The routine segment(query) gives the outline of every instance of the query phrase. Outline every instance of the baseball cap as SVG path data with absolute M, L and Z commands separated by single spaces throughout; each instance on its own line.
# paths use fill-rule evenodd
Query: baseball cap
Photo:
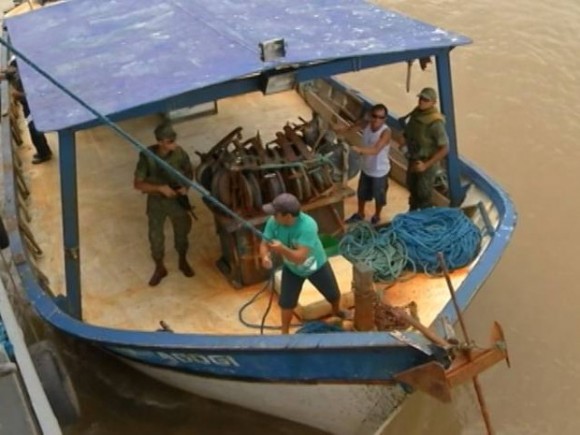
M 272 215 L 276 213 L 291 214 L 295 215 L 300 211 L 301 205 L 298 199 L 293 195 L 289 193 L 283 193 L 274 198 L 274 200 L 270 203 L 266 204 L 262 206 L 264 213 Z
M 437 101 L 437 93 L 434 89 L 430 87 L 426 87 L 421 90 L 421 91 L 417 96 L 425 99 L 431 101 Z

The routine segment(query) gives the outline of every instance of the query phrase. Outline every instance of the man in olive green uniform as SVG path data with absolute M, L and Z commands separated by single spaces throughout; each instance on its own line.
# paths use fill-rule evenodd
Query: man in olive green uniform
M 435 106 L 437 99 L 437 92 L 432 88 L 424 88 L 418 95 L 418 106 L 404 118 L 409 118 L 404 130 L 404 136 L 408 151 L 409 163 L 407 173 L 407 185 L 410 192 L 409 204 L 412 211 L 433 206 L 431 199 L 436 175 L 441 161 L 448 153 L 448 139 L 445 129 L 444 117 Z
M 190 215 L 178 202 L 178 195 L 187 195 L 187 188 L 179 186 L 179 181 L 151 157 L 142 152 L 139 157 L 134 178 L 134 188 L 147 194 L 147 211 L 149 231 L 149 238 L 153 260 L 155 261 L 155 270 L 149 282 L 149 286 L 156 286 L 168 274 L 163 262 L 164 254 L 164 224 L 167 217 L 172 221 L 174 234 L 174 244 L 179 256 L 179 269 L 188 277 L 194 276 L 194 272 L 187 261 L 188 237 L 192 224 Z M 152 152 L 186 177 L 192 180 L 193 174 L 191 162 L 188 155 L 176 142 L 176 134 L 170 124 L 162 124 L 155 129 L 156 144 L 149 147 Z

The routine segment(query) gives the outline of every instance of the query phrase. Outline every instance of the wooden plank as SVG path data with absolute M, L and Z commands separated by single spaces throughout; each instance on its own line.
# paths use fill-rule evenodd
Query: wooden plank
M 36 0 L 32 0 L 21 4 L 20 5 L 13 8 L 9 11 L 4 14 L 5 18 L 11 17 L 23 14 L 31 11 L 32 10 L 38 9 L 41 7 Z
M 332 129 L 352 125 L 343 118 L 327 103 L 320 97 L 311 91 L 307 91 L 305 94 L 306 101 L 312 108 L 316 112 L 327 122 Z M 345 134 L 344 135 L 345 139 L 352 145 L 362 146 L 362 136 L 356 132 L 350 132 Z
M 370 331 L 375 330 L 375 317 L 374 308 L 376 300 L 376 296 L 374 288 L 373 278 L 374 270 L 369 266 L 363 263 L 358 263 L 353 266 L 353 283 L 356 309 L 354 319 L 354 326 L 356 331 Z

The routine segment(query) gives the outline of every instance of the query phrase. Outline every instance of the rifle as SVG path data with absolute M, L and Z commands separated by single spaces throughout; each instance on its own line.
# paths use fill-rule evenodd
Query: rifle
M 191 215 L 193 219 L 198 220 L 198 218 L 195 212 L 195 207 L 191 203 L 187 194 L 182 194 L 178 193 L 176 199 L 179 205 Z M 182 187 L 179 183 L 171 182 L 168 186 L 176 192 Z
M 195 212 L 195 208 L 191 203 L 187 194 L 182 194 L 178 193 L 176 199 L 179 205 L 185 210 L 189 213 L 194 220 L 198 221 L 198 218 Z M 147 161 L 150 166 L 150 170 L 153 171 L 153 168 L 157 168 L 161 170 L 169 180 L 173 179 L 173 175 L 166 170 L 163 166 L 158 165 L 154 159 L 148 157 Z M 172 181 L 167 185 L 176 192 L 182 187 L 177 181 Z

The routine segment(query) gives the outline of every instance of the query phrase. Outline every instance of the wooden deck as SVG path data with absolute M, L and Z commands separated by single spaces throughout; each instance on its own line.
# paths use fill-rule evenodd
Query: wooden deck
M 174 250 L 170 225 L 166 225 L 166 265 L 170 273 L 157 288 L 147 286 L 154 267 L 149 251 L 145 210 L 145 196 L 133 189 L 133 173 L 137 159 L 137 151 L 106 128 L 97 128 L 77 133 L 77 144 L 83 309 L 83 317 L 86 322 L 113 328 L 136 330 L 157 330 L 162 319 L 176 332 L 227 334 L 251 334 L 259 333 L 240 324 L 237 311 L 264 285 L 260 284 L 235 290 L 216 267 L 215 262 L 220 256 L 220 247 L 212 215 L 195 193 L 190 194 L 200 220 L 194 223 L 190 239 L 189 259 L 196 272 L 195 278 L 185 278 L 177 268 L 177 256 Z M 288 121 L 297 121 L 299 116 L 310 119 L 310 111 L 297 94 L 288 92 L 264 97 L 260 94 L 248 94 L 219 102 L 219 114 L 176 123 L 178 142 L 190 154 L 195 165 L 199 161 L 194 151 L 205 151 L 236 126 L 241 125 L 248 137 L 259 131 L 266 142 Z M 29 162 L 34 151 L 27 140 L 19 152 L 25 164 L 25 173 L 32 195 L 29 206 L 32 217 L 31 227 L 45 255 L 37 261 L 39 267 L 47 276 L 54 293 L 64 293 L 61 209 L 56 136 L 48 135 L 55 158 L 46 164 L 33 166 Z M 429 325 L 450 297 L 444 280 L 418 275 L 413 279 L 390 288 L 384 292 L 386 301 L 394 305 L 403 305 L 412 300 L 418 303 L 420 320 Z M 153 130 L 160 118 L 148 117 L 121 123 L 121 127 L 145 144 L 153 143 Z M 395 183 L 391 183 L 384 218 L 389 219 L 407 209 L 407 191 Z M 264 294 L 244 313 L 247 321 L 259 324 L 268 301 L 268 294 Z M 348 270 L 338 276 L 341 289 L 346 292 L 350 290 L 352 275 Z M 274 302 L 267 324 L 279 325 L 279 310 Z M 453 273 L 453 281 L 456 286 L 465 278 L 467 268 Z M 349 216 L 356 208 L 355 197 L 346 200 L 345 213 Z M 302 304 L 316 303 L 316 296 L 306 293 Z M 355 188 L 356 179 L 349 183 Z

